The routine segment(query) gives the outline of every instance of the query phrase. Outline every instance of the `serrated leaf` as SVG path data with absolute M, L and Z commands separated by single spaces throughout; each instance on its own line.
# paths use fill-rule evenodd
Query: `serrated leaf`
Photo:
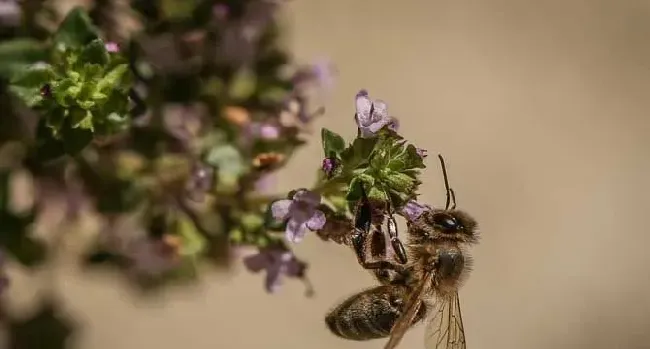
M 346 196 L 346 200 L 349 201 L 357 201 L 361 199 L 363 194 L 363 187 L 362 189 L 363 182 L 359 179 L 360 178 L 354 177 L 350 183 Z
M 345 140 L 341 136 L 334 132 L 326 128 L 322 128 L 321 134 L 322 144 L 324 152 L 325 157 L 335 157 L 339 154 L 345 150 Z
M 86 82 L 100 79 L 103 75 L 104 67 L 98 64 L 86 63 L 88 64 L 84 64 L 83 69 L 82 67 L 81 75 Z
M 389 161 L 388 168 L 395 171 L 401 171 L 409 169 L 418 168 L 420 169 L 425 167 L 422 157 L 417 153 L 416 147 L 410 144 L 404 147 L 403 151 Z
M 38 91 L 44 86 L 57 77 L 53 67 L 48 64 L 34 64 L 19 70 L 14 73 L 11 79 L 11 85 L 27 88 L 32 88 Z
M 91 111 L 77 108 L 70 109 L 70 114 L 71 124 L 72 128 L 79 128 L 89 130 L 92 132 L 94 130 L 93 125 L 93 115 Z
M 119 87 L 123 81 L 128 71 L 128 64 L 119 64 L 110 71 L 102 78 L 97 83 L 96 91 L 100 92 L 104 92 L 107 90 Z
M 95 39 L 91 41 L 91 42 L 84 46 L 78 58 L 81 63 L 85 64 L 89 64 L 106 65 L 109 61 L 109 54 L 105 47 L 105 43 L 100 39 Z
M 71 78 L 65 78 L 52 84 L 51 88 L 52 94 L 57 103 L 61 106 L 65 107 L 69 107 L 74 104 L 74 100 L 81 89 Z
M 70 10 L 59 26 L 53 37 L 53 40 L 56 45 L 63 45 L 67 48 L 78 48 L 83 46 L 98 38 L 98 28 L 92 24 L 92 21 L 81 5 Z
M 388 185 L 391 188 L 399 192 L 406 193 L 410 193 L 413 189 L 415 185 L 415 180 L 409 176 L 403 173 L 399 172 L 393 172 L 393 171 L 382 177 L 382 181 Z
M 374 138 L 356 138 L 350 146 L 344 150 L 341 154 L 342 163 L 345 171 L 348 172 L 353 170 L 367 163 L 374 148 L 378 141 L 378 139 L 373 137 Z

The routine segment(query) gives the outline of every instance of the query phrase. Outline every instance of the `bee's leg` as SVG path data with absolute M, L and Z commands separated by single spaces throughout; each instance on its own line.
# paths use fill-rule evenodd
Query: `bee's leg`
M 372 228 L 372 221 L 371 205 L 365 197 L 361 199 L 355 213 L 354 230 L 352 237 L 352 244 L 358 259 L 360 265 L 366 269 L 374 270 L 376 275 L 380 282 L 387 282 L 390 278 L 390 271 L 399 271 L 403 270 L 403 266 L 397 264 L 390 260 L 386 249 L 385 236 L 379 227 Z M 370 256 L 374 260 L 368 260 Z
M 407 264 L 407 256 L 406 251 L 403 244 L 399 239 L 398 235 L 397 222 L 392 214 L 389 200 L 388 206 L 387 229 L 391 245 L 396 257 L 397 261 L 401 264 Z

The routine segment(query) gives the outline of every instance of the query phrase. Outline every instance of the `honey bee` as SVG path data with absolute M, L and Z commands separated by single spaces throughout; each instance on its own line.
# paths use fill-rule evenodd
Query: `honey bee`
M 326 326 L 336 335 L 345 339 L 362 341 L 389 337 L 384 349 L 393 349 L 399 344 L 406 331 L 429 316 L 425 339 L 425 349 L 466 349 L 466 342 L 458 294 L 458 290 L 471 269 L 471 258 L 466 252 L 467 247 L 478 243 L 478 229 L 476 221 L 466 213 L 456 209 L 455 193 L 449 186 L 444 159 L 439 154 L 447 195 L 445 209 L 432 209 L 424 211 L 418 218 L 407 223 L 408 241 L 404 247 L 397 235 L 397 226 L 390 210 L 387 214 L 387 235 L 373 221 L 372 208 L 367 199 L 362 199 L 355 212 L 354 231 L 351 238 L 353 247 L 361 265 L 374 273 L 380 285 L 353 295 L 334 308 L 325 317 Z

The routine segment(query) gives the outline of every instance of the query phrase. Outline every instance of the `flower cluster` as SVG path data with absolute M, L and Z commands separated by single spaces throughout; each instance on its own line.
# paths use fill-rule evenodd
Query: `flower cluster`
M 429 207 L 416 202 L 426 152 L 399 135 L 399 123 L 382 100 L 372 99 L 366 90 L 359 91 L 354 99 L 357 136 L 349 142 L 328 128 L 321 131 L 323 154 L 318 177 L 312 188 L 299 188 L 287 194 L 273 193 L 274 176 L 306 141 L 315 119 L 325 112 L 318 102 L 332 85 L 336 69 L 328 62 L 306 65 L 297 64 L 278 44 L 279 30 L 276 14 L 283 1 L 269 0 L 170 2 L 133 1 L 128 9 L 98 1 L 89 13 L 79 7 L 66 12 L 53 24 L 44 23 L 39 15 L 52 9 L 34 8 L 36 16 L 24 16 L 33 28 L 24 35 L 0 43 L 0 100 L 10 102 L 1 123 L 9 127 L 0 136 L 0 253 L 30 267 L 45 261 L 50 251 L 32 232 L 39 229 L 64 239 L 72 235 L 60 233 L 89 217 L 98 221 L 95 241 L 83 262 L 89 266 L 103 264 L 118 267 L 139 286 L 160 286 L 169 281 L 196 281 L 200 264 L 209 261 L 226 268 L 244 251 L 254 250 L 240 260 L 250 272 L 264 272 L 266 291 L 276 291 L 284 277 L 302 280 L 312 292 L 307 276 L 308 265 L 294 254 L 292 247 L 313 233 L 324 239 L 345 243 L 351 228 L 354 207 L 363 194 L 375 202 L 384 203 L 407 219 L 414 219 Z M 0 292 L 9 281 L 1 277 Z M 0 12 L 0 35 L 4 35 L 2 18 Z
M 118 5 L 114 2 L 92 1 L 89 13 L 80 7 L 62 11 L 55 1 L 29 7 L 31 12 L 22 14 L 18 3 L 8 2 L 0 7 L 0 99 L 5 107 L 1 123 L 8 131 L 0 133 L 0 253 L 29 267 L 44 262 L 51 252 L 33 230 L 71 238 L 57 231 L 69 229 L 89 217 L 98 222 L 95 242 L 86 254 L 84 265 L 112 265 L 125 271 L 124 275 L 141 286 L 159 286 L 171 281 L 191 281 L 199 277 L 198 266 L 207 261 L 227 268 L 239 251 L 252 247 L 258 251 L 242 260 L 251 271 L 267 270 L 267 290 L 274 291 L 281 274 L 306 281 L 307 264 L 294 255 L 285 239 L 269 228 L 273 220 L 286 220 L 287 237 L 296 242 L 310 229 L 321 229 L 325 216 L 318 208 L 319 199 L 304 191 L 285 200 L 273 190 L 274 175 L 306 141 L 314 119 L 324 112 L 318 103 L 331 86 L 335 72 L 329 61 L 308 65 L 298 63 L 279 45 L 280 32 L 277 14 L 285 1 L 270 0 L 212 1 L 134 1 L 129 5 Z M 0 291 L 8 283 L 2 277 Z M 29 30 L 14 30 L 21 25 Z

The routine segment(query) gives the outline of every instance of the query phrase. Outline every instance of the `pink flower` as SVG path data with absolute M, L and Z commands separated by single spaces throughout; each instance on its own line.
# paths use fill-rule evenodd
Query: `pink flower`
M 120 51 L 120 48 L 118 44 L 114 42 L 106 42 L 105 45 L 106 50 L 111 53 L 116 53 Z

